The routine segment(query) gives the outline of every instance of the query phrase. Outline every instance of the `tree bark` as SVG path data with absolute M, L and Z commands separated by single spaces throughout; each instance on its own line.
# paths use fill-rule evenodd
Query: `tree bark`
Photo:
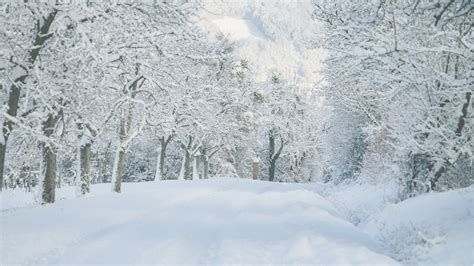
M 117 156 L 115 160 L 116 165 L 114 167 L 114 186 L 113 191 L 119 193 L 121 192 L 121 184 L 123 173 L 125 157 L 125 151 L 121 148 L 123 147 L 119 147 L 119 149 L 116 156 Z
M 199 180 L 200 178 L 200 172 L 199 168 L 200 164 L 200 154 L 197 154 L 193 156 L 193 168 L 192 179 L 195 180 Z
M 191 156 L 191 152 L 193 139 L 194 138 L 190 137 L 186 146 L 183 142 L 181 146 L 184 151 L 184 153 L 183 160 L 178 179 L 182 180 L 187 179 L 191 179 L 190 173 L 191 174 L 190 168 Z
M 90 185 L 91 179 L 90 181 L 91 173 L 91 145 L 93 145 L 89 142 L 81 146 L 79 151 L 80 155 L 80 191 L 81 195 L 86 195 L 84 194 L 90 193 Z
M 47 143 L 42 143 L 41 145 L 43 157 L 43 168 L 42 170 L 44 178 L 43 185 L 42 198 L 43 204 L 50 203 L 54 203 L 55 199 L 55 188 L 56 166 L 56 155 L 54 149 Z
M 209 158 L 207 156 L 203 156 L 203 177 L 204 179 L 208 179 L 209 177 Z
M 275 153 L 275 136 L 272 131 L 271 133 L 270 131 L 269 140 L 269 165 L 270 163 L 269 170 L 269 181 L 274 181 L 275 178 L 276 164 L 280 156 L 282 151 L 285 144 L 280 136 L 280 139 L 281 143 L 279 149 Z
M 43 181 L 43 187 L 42 196 L 43 204 L 48 203 L 53 203 L 55 200 L 55 192 L 56 170 L 56 155 L 55 151 L 54 144 L 43 141 L 40 144 L 42 152 L 43 157 L 42 172 L 44 178 Z M 49 114 L 47 118 L 43 123 L 43 133 L 45 137 L 49 138 L 53 134 L 56 124 L 60 117 L 60 114 L 52 115 L 54 114 Z
M 275 139 L 272 133 L 270 133 L 269 140 L 269 164 L 270 162 L 269 171 L 269 181 L 274 181 L 275 172 L 276 162 L 274 158 L 275 146 Z
M 113 181 L 111 182 L 114 182 L 113 191 L 119 193 L 121 192 L 121 184 L 123 172 L 125 157 L 126 148 L 124 143 L 127 137 L 129 125 L 128 121 L 121 119 L 120 124 L 119 133 L 119 137 L 120 141 L 116 156 L 114 163 L 113 173 L 112 177 Z M 130 117 L 130 112 L 129 114 L 129 119 Z
M 121 184 L 123 173 L 125 159 L 126 151 L 128 147 L 128 142 L 130 135 L 129 136 L 132 120 L 132 111 L 133 105 L 131 104 L 125 109 L 126 117 L 120 118 L 119 133 L 119 139 L 120 141 L 115 160 L 114 165 L 112 179 L 114 183 L 113 191 L 119 193 L 121 192 Z
M 164 179 L 164 170 L 166 154 L 167 143 L 164 139 L 164 136 L 160 141 L 161 146 L 159 162 L 159 177 L 160 179 Z
M 184 170 L 186 162 L 186 156 L 183 156 L 183 158 L 179 174 L 178 179 L 179 180 L 185 180 L 185 170 Z
M 114 162 L 112 178 L 112 182 L 114 182 L 113 191 L 119 193 L 121 192 L 121 184 L 123 172 L 125 156 L 125 151 L 124 142 L 127 136 L 127 126 L 126 124 L 127 122 L 123 120 L 125 119 L 121 119 L 120 123 L 119 132 L 119 137 L 120 141 L 119 145 Z
M 184 170 L 184 179 L 191 179 L 191 168 L 190 170 L 191 157 L 190 153 L 187 149 L 185 152 Z
M 4 182 L 4 168 L 6 153 L 6 140 L 4 140 L 4 143 L 0 143 L 0 192 L 3 188 Z
M 166 179 L 164 175 L 165 164 L 166 154 L 166 150 L 169 143 L 172 137 L 170 134 L 165 140 L 165 137 L 161 137 L 160 140 L 160 149 L 159 158 L 157 164 L 158 167 L 157 168 L 155 176 L 155 180 L 161 180 Z
M 109 141 L 104 154 L 101 160 L 102 161 L 101 164 L 102 165 L 101 170 L 102 168 L 101 173 L 99 178 L 101 179 L 100 183 L 106 183 L 107 181 L 107 171 L 108 165 L 107 160 L 112 142 L 113 141 Z M 113 182 L 112 178 L 111 181 L 112 182 Z
M 276 164 L 276 160 L 272 160 L 270 161 L 269 172 L 269 181 L 274 181 L 275 175 Z

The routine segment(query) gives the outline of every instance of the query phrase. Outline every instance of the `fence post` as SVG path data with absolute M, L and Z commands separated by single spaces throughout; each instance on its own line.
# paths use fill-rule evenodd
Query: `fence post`
M 257 180 L 258 179 L 259 171 L 260 171 L 259 166 L 260 161 L 258 157 L 258 156 L 253 159 L 252 168 L 252 176 L 253 180 Z

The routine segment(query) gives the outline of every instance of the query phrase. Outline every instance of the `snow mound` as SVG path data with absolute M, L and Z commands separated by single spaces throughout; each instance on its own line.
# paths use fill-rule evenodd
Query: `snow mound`
M 399 197 L 399 186 L 394 182 L 388 182 L 384 184 L 372 184 L 353 182 L 347 182 L 336 185 L 330 184 L 321 191 L 325 196 L 344 216 L 348 220 L 370 235 L 389 255 L 404 264 L 413 265 L 471 265 L 474 261 L 474 200 L 474 186 L 466 188 L 440 193 L 431 193 L 401 201 Z
M 255 265 L 270 264 L 377 264 L 392 265 L 397 263 L 381 253 L 369 236 L 344 219 L 332 204 L 318 194 L 321 188 L 313 184 L 286 184 L 237 179 L 216 178 L 204 181 L 171 181 L 148 183 L 124 183 L 122 195 L 110 192 L 110 184 L 92 186 L 93 193 L 90 197 L 61 200 L 52 205 L 32 207 L 2 212 L 2 223 L 0 264 L 166 264 L 183 264 L 187 265 L 206 264 L 218 265 L 229 264 L 251 264 Z M 2 198 L 2 202 L 8 202 L 10 198 Z
M 385 244 L 394 257 L 408 264 L 439 265 L 473 265 L 474 258 L 474 186 L 466 188 L 440 193 L 430 193 L 406 200 L 396 204 L 390 204 L 378 215 L 371 218 L 364 227 L 368 233 Z

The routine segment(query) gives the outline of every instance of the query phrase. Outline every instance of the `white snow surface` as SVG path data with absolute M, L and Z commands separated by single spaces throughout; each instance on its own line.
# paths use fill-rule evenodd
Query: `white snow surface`
M 322 31 L 318 23 L 311 18 L 312 7 L 310 1 L 280 0 L 209 0 L 202 2 L 202 7 L 197 17 L 199 27 L 212 34 L 222 34 L 235 43 L 237 57 L 248 61 L 257 81 L 264 81 L 274 74 L 279 74 L 284 80 L 302 87 L 312 87 L 314 83 L 322 81 L 321 71 L 322 67 L 322 62 L 325 57 L 325 51 L 318 47 L 317 43 Z
M 333 203 L 339 211 L 344 214 L 345 218 L 370 235 L 373 240 L 379 243 L 390 256 L 403 264 L 414 265 L 474 265 L 474 186 L 443 192 L 430 193 L 400 201 L 398 187 L 393 182 L 385 184 L 348 183 L 331 186 L 327 186 L 323 193 L 327 199 Z
M 346 220 L 333 204 L 320 195 L 325 186 L 316 184 L 287 184 L 228 178 L 216 178 L 203 181 L 168 181 L 148 183 L 124 183 L 122 194 L 110 193 L 110 184 L 94 185 L 90 197 L 74 198 L 74 188 L 59 189 L 59 199 L 55 204 L 42 206 L 32 204 L 31 193 L 2 191 L 1 235 L 0 264 L 119 264 L 255 264 L 374 264 L 393 265 L 398 264 L 382 252 L 367 234 Z
M 433 265 L 474 265 L 474 186 L 466 188 L 440 193 L 430 193 L 406 200 L 397 204 L 389 204 L 381 213 L 370 218 L 361 227 L 373 237 L 383 243 L 386 249 L 390 251 L 390 255 L 406 264 Z

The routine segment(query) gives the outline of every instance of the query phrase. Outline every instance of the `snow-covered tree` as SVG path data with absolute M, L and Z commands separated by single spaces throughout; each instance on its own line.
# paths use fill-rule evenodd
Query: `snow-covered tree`
M 325 43 L 330 53 L 327 63 L 326 75 L 328 83 L 325 90 L 329 100 L 338 108 L 361 118 L 358 127 L 367 146 L 364 157 L 363 167 L 374 167 L 372 174 L 390 176 L 400 179 L 410 193 L 441 189 L 438 185 L 458 168 L 472 160 L 472 121 L 470 112 L 472 88 L 472 70 L 469 66 L 473 56 L 471 49 L 473 41 L 472 26 L 472 8 L 468 1 L 314 1 L 316 19 L 324 22 L 327 30 Z M 383 169 L 366 161 L 383 158 Z M 333 112 L 342 112 L 336 108 Z M 463 174 L 469 176 L 469 170 Z

